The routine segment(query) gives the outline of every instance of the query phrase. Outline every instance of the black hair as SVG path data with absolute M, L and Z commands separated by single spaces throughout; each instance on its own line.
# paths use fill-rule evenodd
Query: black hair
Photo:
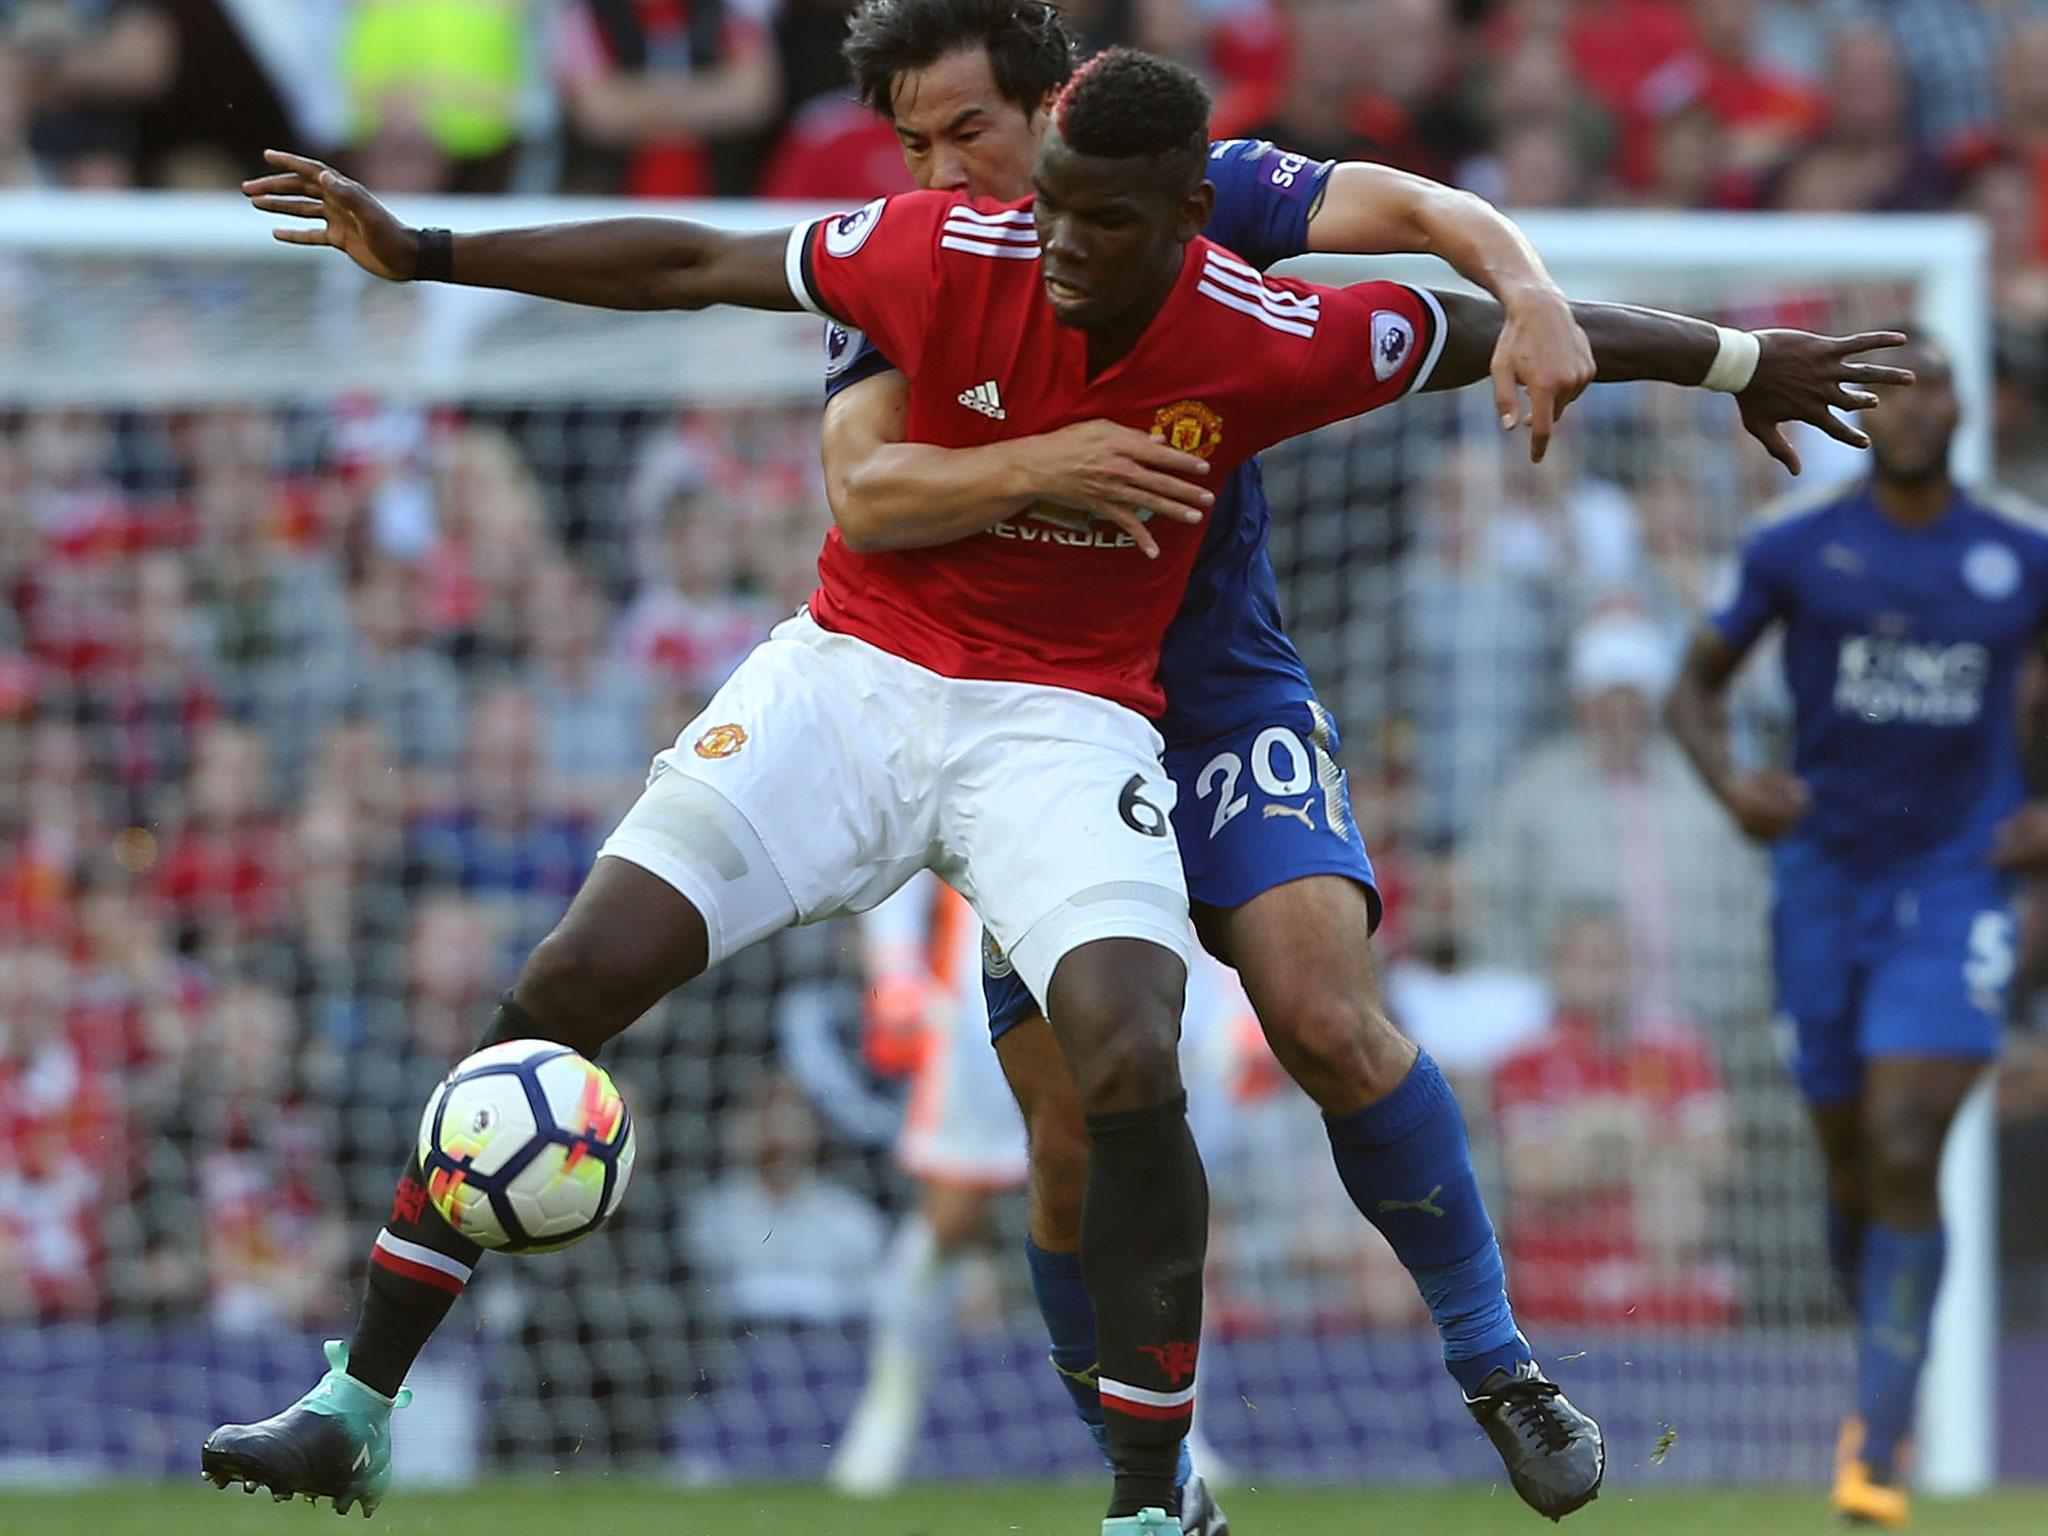
M 1207 157 L 1210 98 L 1207 89 L 1191 71 L 1167 59 L 1119 46 L 1095 55 L 1073 74 L 1056 103 L 1054 122 L 1067 147 L 1080 154 L 1105 158 L 1174 157 L 1185 162 L 1184 168 L 1196 181 Z
M 925 68 L 947 55 L 970 47 L 985 49 L 999 94 L 1030 116 L 1073 74 L 1078 42 L 1060 8 L 1041 0 L 863 0 L 852 17 L 842 51 L 860 99 L 884 117 L 892 117 L 896 82 L 905 73 Z

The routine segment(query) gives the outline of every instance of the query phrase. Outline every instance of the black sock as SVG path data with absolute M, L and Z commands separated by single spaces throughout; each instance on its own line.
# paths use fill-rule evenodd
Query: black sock
M 1091 1155 L 1082 1222 L 1082 1270 L 1099 1325 L 1099 1387 L 1115 1481 L 1109 1516 L 1131 1515 L 1149 1507 L 1173 1511 L 1180 1446 L 1192 1423 L 1208 1219 L 1208 1194 L 1201 1162 L 1187 1125 L 1185 1095 L 1148 1109 L 1087 1117 Z
M 560 1032 L 548 1030 L 514 1000 L 509 990 L 502 997 L 485 1036 L 476 1047 L 479 1051 L 514 1040 L 532 1038 L 561 1043 Z
M 364 1301 L 350 1345 L 347 1374 L 387 1397 L 395 1395 L 413 1363 L 466 1286 L 483 1250 L 450 1228 L 429 1201 L 418 1155 L 415 1149 L 396 1188 L 390 1214 L 372 1246 Z M 502 1000 L 479 1049 L 524 1037 L 550 1038 L 540 1025 L 507 995 Z

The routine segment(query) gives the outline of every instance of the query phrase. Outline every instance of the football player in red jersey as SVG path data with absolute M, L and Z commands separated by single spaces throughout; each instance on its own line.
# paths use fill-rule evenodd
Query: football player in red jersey
M 542 1036 L 592 1053 L 673 988 L 780 927 L 868 908 L 926 867 L 961 889 L 1040 1001 L 1078 1082 L 1091 1144 L 1081 1255 L 1100 1330 L 1101 1390 L 1115 1480 L 1104 1536 L 1168 1532 L 1177 1452 L 1191 1413 L 1207 1203 L 1175 1056 L 1189 920 L 1155 731 L 1157 650 L 1200 536 L 1186 524 L 1160 528 L 1156 560 L 1124 529 L 1053 516 L 963 527 L 954 544 L 863 556 L 829 535 L 811 610 L 777 628 L 667 753 L 556 930 L 536 948 L 490 1026 L 489 1038 Z M 1198 236 L 1208 213 L 1206 93 L 1187 71 L 1141 54 L 1114 52 L 1083 72 L 1065 95 L 1036 167 L 1036 205 L 1014 208 L 919 192 L 781 234 L 733 234 L 682 221 L 636 218 L 459 236 L 402 226 L 362 187 L 315 161 L 272 153 L 276 173 L 246 186 L 258 208 L 314 223 L 277 232 L 290 243 L 333 246 L 388 280 L 451 280 L 618 308 L 817 307 L 873 334 L 909 372 L 911 436 L 959 446 L 1096 416 L 1142 428 L 1190 423 L 1209 479 L 1280 438 L 1426 388 L 1485 379 L 1503 318 L 1494 301 L 1375 282 L 1344 289 L 1264 279 Z M 262 1423 L 216 1429 L 201 1454 L 209 1476 L 374 1503 L 388 1479 L 388 1416 L 406 1368 L 466 1280 L 480 1250 L 428 1212 L 380 1231 L 354 1347 L 301 1402 Z M 1603 379 L 1656 379 L 1735 392 L 1745 422 L 1783 459 L 1782 421 L 1807 420 L 1861 448 L 1864 435 L 1831 414 L 1910 374 L 1852 358 L 1901 337 L 1739 332 L 1630 306 L 1574 305 Z
M 1468 1409 L 1494 1437 L 1516 1490 L 1540 1513 L 1564 1513 L 1594 1494 L 1602 1471 L 1599 1427 L 1554 1391 L 1506 1303 L 1499 1243 L 1477 1188 L 1442 1222 L 1383 1199 L 1389 1162 L 1434 1146 L 1420 1189 L 1469 1187 L 1460 1111 L 1438 1067 L 1397 1030 L 1379 999 L 1370 940 L 1382 905 L 1371 860 L 1350 805 L 1338 731 L 1284 626 L 1266 538 L 1271 519 L 1256 459 L 1239 468 L 1207 504 L 1170 438 L 1099 420 L 962 449 L 905 441 L 909 383 L 870 337 L 828 328 L 822 446 L 833 517 L 855 548 L 914 548 L 973 508 L 992 523 L 1043 500 L 1094 514 L 1148 541 L 1145 514 L 1173 516 L 1186 500 L 1210 512 L 1187 592 L 1161 646 L 1163 760 L 1178 792 L 1172 816 L 1199 935 L 1235 966 L 1279 1060 L 1324 1113 L 1332 1158 L 1365 1220 L 1386 1232 L 1423 1296 Z M 1504 424 L 1520 420 L 1517 384 L 1528 390 L 1532 456 L 1541 459 L 1556 415 L 1593 379 L 1594 359 L 1565 298 L 1520 230 L 1480 198 L 1380 164 L 1323 162 L 1267 141 L 1212 142 L 1205 174 L 1216 194 L 1204 235 L 1261 271 L 1303 252 L 1432 251 L 1504 305 L 1492 376 Z M 1059 9 L 1029 0 L 862 0 L 843 48 L 859 95 L 890 124 L 919 187 L 1009 201 L 1026 195 L 1053 104 L 1077 65 L 1078 47 Z M 978 1081 L 989 1044 L 1029 1129 L 1027 1266 L 1059 1381 L 1098 1445 L 1106 1432 L 1097 1381 L 1097 1328 L 1078 1258 L 1088 1139 L 1073 1077 L 1030 993 L 999 963 L 984 969 L 985 1027 L 947 1032 L 935 1070 Z M 931 1369 L 945 1330 L 877 1326 L 875 1368 L 831 1466 L 836 1487 L 875 1493 L 900 1481 L 922 1415 L 914 1360 Z M 913 1259 L 965 1250 L 983 1229 L 988 1195 L 921 1177 L 931 1245 L 898 1250 Z M 1217 1467 L 1196 1426 L 1182 1460 L 1179 1516 L 1185 1536 L 1214 1536 L 1228 1525 L 1208 1487 Z M 906 1275 L 878 1317 L 899 1318 L 936 1286 L 937 1259 Z M 1203 420 L 1185 409 L 1170 425 L 1199 444 Z

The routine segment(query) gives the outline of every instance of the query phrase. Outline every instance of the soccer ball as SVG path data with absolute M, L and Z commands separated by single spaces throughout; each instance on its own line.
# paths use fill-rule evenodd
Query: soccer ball
M 568 1046 L 527 1038 L 496 1045 L 462 1060 L 433 1091 L 420 1124 L 418 1150 L 429 1198 L 443 1219 L 464 1236 L 485 1248 L 514 1252 L 540 1252 L 563 1248 L 588 1236 L 616 1210 L 630 1177 L 636 1150 L 630 1114 L 608 1074 Z

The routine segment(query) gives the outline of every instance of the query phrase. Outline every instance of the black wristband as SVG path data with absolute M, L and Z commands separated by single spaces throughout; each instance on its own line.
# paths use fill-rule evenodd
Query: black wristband
M 417 233 L 417 250 L 414 280 L 443 282 L 452 281 L 452 232 L 445 228 L 422 228 Z

